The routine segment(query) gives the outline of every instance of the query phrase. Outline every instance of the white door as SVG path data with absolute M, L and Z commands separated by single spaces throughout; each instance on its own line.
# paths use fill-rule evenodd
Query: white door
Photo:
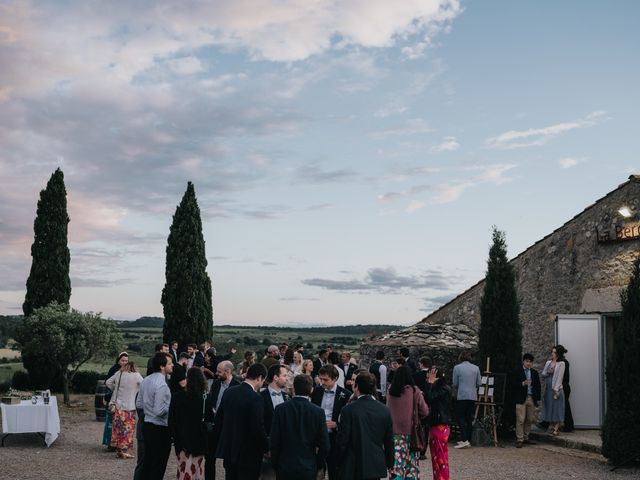
M 601 337 L 602 327 L 601 315 L 558 315 L 556 329 L 557 343 L 563 345 L 568 351 L 566 356 L 570 364 L 570 384 L 571 390 L 570 403 L 575 426 L 583 428 L 599 428 L 602 424 L 603 386 L 603 372 L 602 341 Z

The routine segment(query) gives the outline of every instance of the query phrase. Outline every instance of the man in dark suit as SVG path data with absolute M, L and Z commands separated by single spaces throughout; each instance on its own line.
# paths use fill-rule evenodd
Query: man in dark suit
M 321 367 L 327 364 L 328 357 L 328 353 L 325 349 L 321 349 L 323 350 L 320 350 L 318 356 L 313 362 L 314 368 L 312 374 L 312 378 L 315 380 Z
M 325 414 L 326 427 L 329 435 L 330 445 L 330 450 L 326 460 L 329 477 L 330 480 L 337 480 L 338 476 L 339 467 L 335 445 L 337 430 L 337 423 L 343 408 L 347 403 L 352 393 L 336 384 L 339 376 L 336 366 L 331 365 L 322 366 L 317 374 L 321 385 L 315 388 L 312 394 L 311 401 L 316 405 L 323 409 Z
M 514 372 L 511 383 L 513 396 L 516 406 L 516 444 L 517 448 L 521 448 L 525 444 L 533 444 L 536 443 L 528 439 L 532 423 L 535 422 L 536 407 L 541 397 L 541 387 L 538 372 L 532 367 L 534 356 L 526 352 L 523 356 L 523 365 Z
M 266 381 L 268 385 L 260 394 L 264 403 L 264 425 L 268 436 L 271 430 L 273 414 L 276 407 L 290 399 L 289 395 L 284 390 L 288 381 L 288 373 L 285 366 L 278 364 L 274 364 L 268 369 Z M 276 478 L 275 472 L 271 464 L 270 458 L 264 457 L 261 473 L 261 480 L 272 480 Z
M 211 399 L 211 406 L 214 415 L 219 408 L 223 398 L 228 389 L 241 385 L 238 381 L 233 378 L 233 364 L 229 361 L 222 361 L 217 366 L 217 378 L 213 381 L 209 395 Z M 216 451 L 218 443 L 218 439 L 215 435 L 216 431 L 209 433 L 207 437 L 207 451 L 205 455 L 205 480 L 215 480 L 215 471 Z
M 417 372 L 418 368 L 415 362 L 415 361 L 410 358 L 410 350 L 406 347 L 402 347 L 399 351 L 400 355 L 405 361 L 405 365 L 409 367 L 412 373 L 413 373 Z
M 419 364 L 419 370 L 414 373 L 413 377 L 415 384 L 420 390 L 424 392 L 426 387 L 427 379 L 428 372 L 432 365 L 432 361 L 430 357 L 420 357 Z
M 329 441 L 325 418 L 323 410 L 309 401 L 313 386 L 313 381 L 309 375 L 302 374 L 294 377 L 294 391 L 295 395 L 291 401 L 278 405 L 275 409 L 270 437 L 271 453 L 271 461 L 277 475 L 277 480 L 315 480 L 318 469 L 322 467 L 329 450 Z
M 343 409 L 339 425 L 336 446 L 338 450 L 340 465 L 340 480 L 364 480 L 386 478 L 388 469 L 392 467 L 394 462 L 393 425 L 389 409 L 383 404 L 375 400 L 376 380 L 372 374 L 366 372 L 358 375 L 355 380 L 354 389 L 357 399 Z
M 344 373 L 345 388 L 352 392 L 352 382 L 351 378 L 354 372 L 357 368 L 355 364 L 351 363 L 351 355 L 349 352 L 345 352 L 340 355 L 341 361 L 340 369 L 341 367 Z
M 176 340 L 172 340 L 169 345 L 170 345 L 170 349 L 169 352 L 172 356 L 174 365 L 178 364 L 179 358 L 178 343 Z
M 219 408 L 216 413 L 214 434 L 218 435 L 218 442 L 216 456 L 223 459 L 226 480 L 255 480 L 259 478 L 263 454 L 268 451 L 268 441 L 264 426 L 263 400 L 257 392 L 261 386 L 267 374 L 264 365 L 257 363 L 250 366 L 247 371 L 245 381 L 238 386 L 229 388 L 225 393 Z

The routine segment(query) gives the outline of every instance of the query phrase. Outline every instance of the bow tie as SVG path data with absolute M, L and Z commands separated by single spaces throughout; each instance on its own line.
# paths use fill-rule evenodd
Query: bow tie
M 282 392 L 278 392 L 272 391 L 271 394 L 271 396 L 282 396 Z
M 335 394 L 335 391 L 329 390 L 325 390 L 325 393 L 328 394 Z

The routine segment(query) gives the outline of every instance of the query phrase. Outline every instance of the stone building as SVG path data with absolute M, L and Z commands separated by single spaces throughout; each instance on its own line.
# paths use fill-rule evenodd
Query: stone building
M 620 292 L 628 284 L 634 260 L 638 257 L 640 242 L 640 176 L 634 176 L 594 203 L 560 227 L 535 243 L 510 261 L 516 271 L 521 323 L 523 330 L 523 348 L 536 356 L 536 366 L 542 368 L 552 346 L 557 343 L 563 344 L 568 350 L 567 358 L 571 366 L 571 403 L 576 425 L 584 427 L 601 427 L 606 406 L 605 371 L 606 356 L 615 348 L 612 339 L 621 310 Z M 463 324 L 478 330 L 480 318 L 479 306 L 484 287 L 484 279 L 421 320 L 420 324 Z M 373 349 L 376 341 L 372 340 L 367 348 Z

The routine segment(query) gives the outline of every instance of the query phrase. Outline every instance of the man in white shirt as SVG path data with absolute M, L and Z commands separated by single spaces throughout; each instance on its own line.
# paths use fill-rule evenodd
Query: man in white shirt
M 172 373 L 173 367 L 172 359 L 170 353 L 158 352 L 153 356 L 151 365 L 153 372 L 142 381 L 136 402 L 136 407 L 144 411 L 143 435 L 145 447 L 142 469 L 142 478 L 156 479 L 163 478 L 171 448 L 171 438 L 168 426 L 168 416 L 171 397 L 171 393 L 165 377 Z

